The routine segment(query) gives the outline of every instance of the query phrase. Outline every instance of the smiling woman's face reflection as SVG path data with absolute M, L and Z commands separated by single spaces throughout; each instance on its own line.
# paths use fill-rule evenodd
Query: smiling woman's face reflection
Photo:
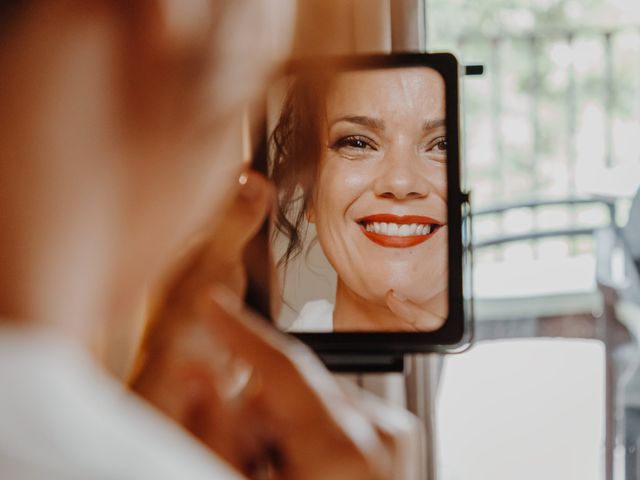
M 334 329 L 361 329 L 366 320 L 370 328 L 391 329 L 409 327 L 412 319 L 403 319 L 377 311 L 376 305 L 386 310 L 389 291 L 443 317 L 446 312 L 447 259 L 446 148 L 444 82 L 438 73 L 430 69 L 413 68 L 350 72 L 339 75 L 329 91 L 326 104 L 326 128 L 310 220 L 316 223 L 319 241 L 326 255 L 338 274 L 336 313 L 345 308 L 345 314 L 334 315 Z M 366 315 L 358 314 L 358 304 L 364 304 Z
M 338 74 L 328 83 L 316 128 L 319 139 L 311 191 L 305 213 L 309 221 L 315 224 L 319 243 L 338 276 L 335 306 L 331 323 L 334 331 L 434 331 L 446 320 L 448 307 L 447 234 L 447 147 L 445 121 L 445 83 L 434 69 L 417 67 L 351 71 Z

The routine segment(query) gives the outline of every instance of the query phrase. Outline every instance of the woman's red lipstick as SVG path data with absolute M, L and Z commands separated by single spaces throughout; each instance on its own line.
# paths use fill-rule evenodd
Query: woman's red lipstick
M 440 222 L 430 217 L 419 215 L 405 215 L 401 216 L 390 214 L 376 214 L 360 218 L 357 220 L 364 234 L 373 242 L 384 247 L 395 248 L 405 248 L 417 245 L 431 238 L 443 224 Z M 416 234 L 407 236 L 402 236 L 368 230 L 365 226 L 380 223 L 402 225 L 409 225 L 413 224 L 422 225 L 429 225 L 429 233 Z

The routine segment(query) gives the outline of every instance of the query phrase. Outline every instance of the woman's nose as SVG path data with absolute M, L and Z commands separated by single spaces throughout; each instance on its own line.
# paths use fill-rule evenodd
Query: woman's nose
M 421 159 L 416 152 L 408 151 L 408 149 L 398 149 L 395 151 L 391 151 L 384 157 L 380 172 L 376 179 L 374 186 L 374 193 L 378 196 L 388 198 L 401 199 L 419 198 L 427 196 L 430 192 L 431 186 L 426 177 L 425 172 L 421 171 L 420 166 Z

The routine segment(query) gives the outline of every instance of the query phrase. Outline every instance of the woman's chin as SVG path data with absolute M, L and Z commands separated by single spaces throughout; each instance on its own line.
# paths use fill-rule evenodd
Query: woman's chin
M 425 286 L 424 278 L 422 281 L 410 282 L 386 282 L 369 286 L 369 295 L 364 296 L 369 300 L 381 306 L 386 306 L 387 302 L 386 297 L 391 290 L 396 293 L 398 297 L 408 300 L 418 305 L 425 304 L 440 292 L 446 289 L 446 285 L 430 286 Z
M 404 259 L 392 262 L 372 261 L 373 265 L 369 264 L 366 269 L 358 268 L 359 274 L 355 279 L 370 294 L 364 297 L 379 304 L 386 304 L 386 297 L 389 291 L 394 291 L 401 297 L 419 305 L 426 303 L 439 293 L 447 289 L 448 285 L 448 270 L 443 258 L 437 261 L 420 258 L 417 262 L 415 257 L 409 262 Z

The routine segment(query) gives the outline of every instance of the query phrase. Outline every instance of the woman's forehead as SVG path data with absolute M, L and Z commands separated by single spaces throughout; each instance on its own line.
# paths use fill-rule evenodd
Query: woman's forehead
M 427 118 L 433 116 L 443 117 L 444 113 L 445 97 L 445 87 L 443 77 L 436 71 L 427 67 L 414 67 L 410 68 L 401 68 L 353 71 L 338 74 L 333 81 L 327 95 L 327 115 L 328 119 L 354 113 L 376 115 L 418 114 Z

